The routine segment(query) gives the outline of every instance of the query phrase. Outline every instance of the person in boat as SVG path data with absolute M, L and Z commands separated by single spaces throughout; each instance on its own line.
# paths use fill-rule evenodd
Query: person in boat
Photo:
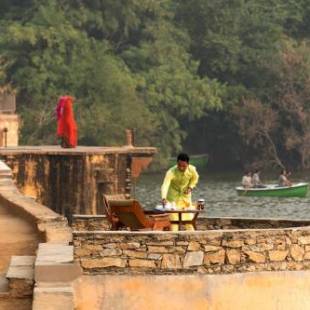
M 263 184 L 262 183 L 260 179 L 260 171 L 259 169 L 255 169 L 252 177 L 252 187 L 255 188 L 264 188 L 267 187 Z
M 199 176 L 195 167 L 189 164 L 190 159 L 188 155 L 184 153 L 182 153 L 177 156 L 177 164 L 171 168 L 167 171 L 161 188 L 161 193 L 162 203 L 164 206 L 169 202 L 170 204 L 174 203 L 177 209 L 181 210 L 192 206 L 192 200 L 191 194 L 193 190 L 196 186 L 199 180 Z M 194 214 L 182 214 L 182 220 L 189 220 Z M 171 213 L 171 220 L 177 220 L 178 214 Z M 193 229 L 192 225 L 187 225 L 186 228 L 188 231 Z M 172 230 L 178 230 L 178 225 L 172 225 Z
M 252 188 L 253 186 L 252 179 L 252 175 L 251 171 L 247 170 L 246 170 L 242 178 L 242 182 L 241 182 L 243 187 L 246 188 Z
M 73 97 L 69 96 L 62 96 L 59 100 L 56 108 L 57 126 L 57 135 L 61 141 L 61 146 L 65 148 L 75 148 L 77 145 L 77 126 L 74 117 L 73 106 L 72 108 L 73 102 Z
M 278 186 L 281 187 L 287 187 L 292 186 L 292 183 L 288 178 L 290 174 L 290 173 L 287 172 L 286 169 L 282 169 L 279 177 Z

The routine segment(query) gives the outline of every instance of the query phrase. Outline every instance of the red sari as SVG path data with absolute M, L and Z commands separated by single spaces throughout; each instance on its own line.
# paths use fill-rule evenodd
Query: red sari
M 59 101 L 56 110 L 58 123 L 57 124 L 57 135 L 62 141 L 61 145 L 64 147 L 73 148 L 77 146 L 77 126 L 74 117 L 73 108 L 72 106 L 73 102 L 73 98 L 70 96 L 62 96 Z

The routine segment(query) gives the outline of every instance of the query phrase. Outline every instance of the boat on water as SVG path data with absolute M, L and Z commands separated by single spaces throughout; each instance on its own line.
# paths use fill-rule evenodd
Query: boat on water
M 281 187 L 276 184 L 270 184 L 263 188 L 245 188 L 241 186 L 240 187 L 236 187 L 236 190 L 239 196 L 260 197 L 305 197 L 307 193 L 308 189 L 308 183 L 296 183 L 289 187 Z

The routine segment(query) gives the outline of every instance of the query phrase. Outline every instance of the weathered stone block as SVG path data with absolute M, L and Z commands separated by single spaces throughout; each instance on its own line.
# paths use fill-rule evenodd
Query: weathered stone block
M 177 241 L 176 244 L 178 246 L 187 246 L 189 243 L 190 242 L 184 241 Z
M 108 248 L 106 249 L 105 249 L 100 252 L 100 256 L 104 257 L 107 256 L 118 256 L 122 254 L 122 250 L 115 248 L 117 249 Z
M 103 258 L 90 259 L 86 258 L 85 259 L 81 259 L 81 264 L 83 268 L 89 269 L 104 268 L 113 267 L 117 267 L 124 268 L 126 265 L 128 260 L 120 258 L 103 257 Z
M 148 246 L 148 252 L 151 253 L 168 253 L 172 251 L 166 247 L 162 246 Z
M 300 236 L 302 237 L 298 237 L 298 242 L 299 244 L 306 245 L 310 244 L 310 236 Z
M 269 252 L 269 257 L 270 261 L 281 261 L 285 260 L 288 254 L 288 251 L 274 250 L 276 251 L 269 251 L 268 254 Z
M 147 253 L 146 252 L 142 252 L 131 250 L 125 250 L 124 249 L 123 254 L 129 257 L 141 258 L 145 258 L 147 257 Z
M 182 268 L 181 260 L 179 255 L 173 254 L 164 254 L 162 259 L 161 268 L 164 269 L 178 269 Z
M 222 245 L 223 246 L 229 247 L 232 248 L 239 248 L 243 246 L 243 241 L 241 240 L 232 240 L 226 241 L 228 240 L 223 240 Z
M 175 247 L 171 247 L 170 250 L 171 248 L 171 252 L 176 252 L 174 253 L 182 254 L 186 253 L 186 249 L 185 247 L 177 246 Z
M 257 252 L 251 251 L 246 251 L 245 253 L 248 257 L 250 261 L 257 263 L 263 263 L 267 260 L 266 259 L 265 255 Z
M 130 259 L 129 262 L 129 267 L 133 267 L 146 268 L 156 268 L 156 266 L 155 261 L 151 260 L 137 259 Z
M 120 248 L 125 250 L 128 249 L 136 249 L 140 247 L 141 246 L 140 243 L 136 242 L 130 242 L 126 243 L 123 243 L 119 244 L 119 246 Z M 115 247 L 115 243 L 114 246 L 112 247 Z M 105 247 L 107 247 L 106 245 Z
M 191 251 L 196 251 L 200 250 L 200 243 L 196 241 L 191 241 L 190 243 L 189 241 L 188 249 L 186 250 Z
M 225 260 L 225 250 L 221 250 L 217 252 L 213 252 L 207 253 L 204 255 L 204 263 L 205 265 L 218 264 L 224 264 Z
M 300 246 L 296 244 L 292 244 L 294 245 L 291 245 L 290 250 L 290 254 L 292 258 L 296 261 L 302 261 L 304 253 L 304 249 Z
M 223 248 L 219 246 L 209 245 L 205 245 L 204 247 L 204 251 L 207 252 L 215 252 L 220 250 L 221 249 Z
M 246 239 L 244 242 L 244 244 L 248 245 L 252 245 L 256 244 L 256 239 Z
M 203 261 L 204 255 L 202 251 L 197 251 L 193 252 L 187 252 L 184 259 L 183 266 L 184 268 L 195 267 L 193 266 L 198 266 L 202 265 Z
M 240 262 L 241 254 L 240 256 L 240 251 L 235 249 L 229 249 L 226 251 L 227 261 L 230 263 L 228 264 L 236 265 L 234 264 L 239 264 Z
M 160 254 L 158 254 L 152 253 L 148 255 L 147 258 L 153 260 L 161 260 L 162 259 L 162 255 Z

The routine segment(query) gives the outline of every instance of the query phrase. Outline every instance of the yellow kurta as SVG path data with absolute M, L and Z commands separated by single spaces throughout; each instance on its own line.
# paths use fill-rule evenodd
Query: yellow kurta
M 170 168 L 167 172 L 162 185 L 161 189 L 161 193 L 162 199 L 165 199 L 169 202 L 175 202 L 177 209 L 184 209 L 191 206 L 192 203 L 191 198 L 191 193 L 187 194 L 183 193 L 190 187 L 192 190 L 198 182 L 199 176 L 194 166 L 188 165 L 187 169 L 183 172 L 178 169 L 177 166 Z M 191 220 L 194 215 L 192 214 L 182 214 L 182 220 Z M 173 213 L 169 215 L 171 220 L 177 220 L 179 214 Z M 171 230 L 178 231 L 179 229 L 178 225 L 172 223 Z M 186 230 L 194 230 L 191 224 L 186 224 Z
M 191 206 L 192 202 L 191 201 L 191 193 L 185 195 L 185 192 L 189 187 L 193 189 L 196 185 L 198 181 L 199 177 L 195 167 L 189 164 L 184 172 L 180 171 L 177 166 L 170 168 L 167 172 L 162 185 L 161 189 L 161 193 L 162 199 L 165 199 L 170 202 L 175 202 L 177 207 L 181 209 Z

